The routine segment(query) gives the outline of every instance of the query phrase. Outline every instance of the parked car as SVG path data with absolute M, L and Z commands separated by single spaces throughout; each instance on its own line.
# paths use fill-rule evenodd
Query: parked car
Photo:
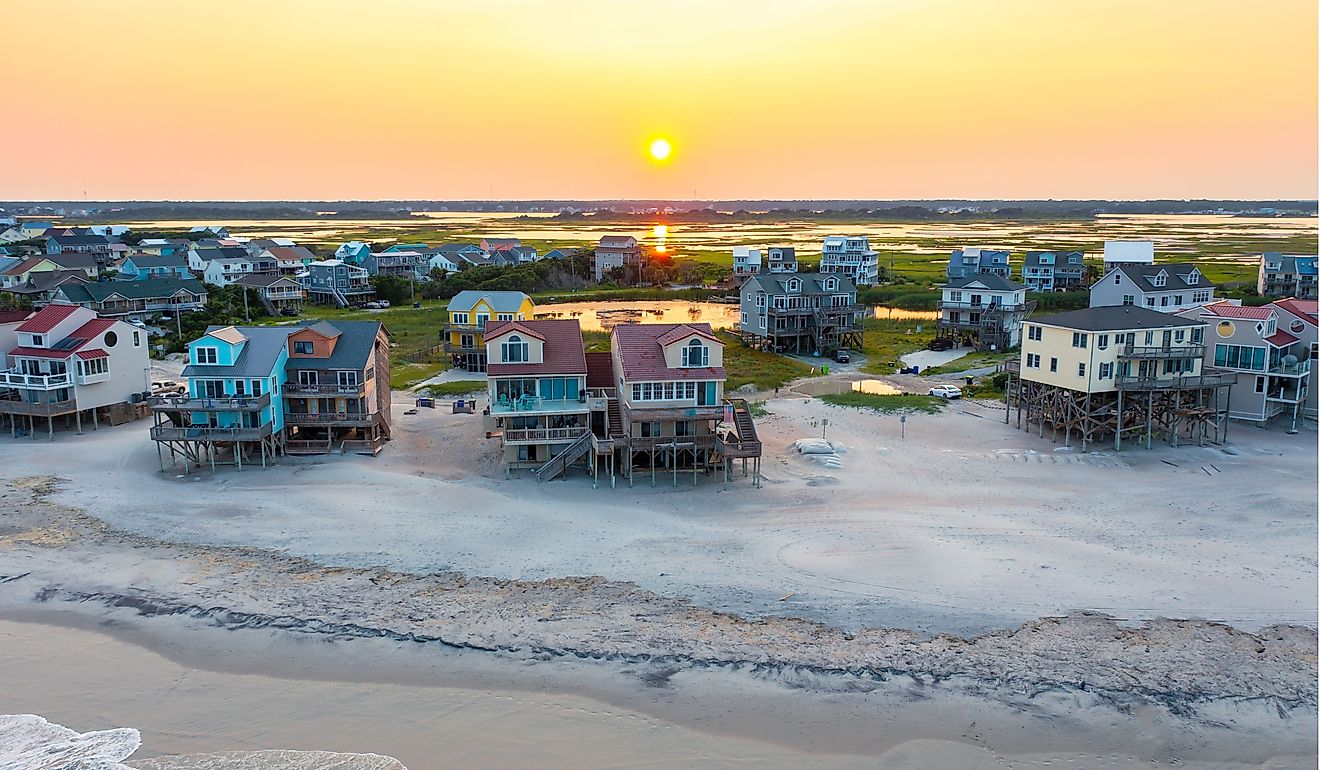
M 389 300 L 382 299 L 377 301 L 381 309 L 390 308 L 391 304 Z
M 926 346 L 928 350 L 937 351 L 942 351 L 951 349 L 955 346 L 953 340 L 946 338 L 937 338 L 933 340 Z
M 173 395 L 186 393 L 186 388 L 183 384 L 170 380 L 155 381 L 151 383 L 151 393 L 154 395 Z
M 290 317 L 294 317 L 300 315 L 299 310 L 292 308 L 285 308 L 280 311 L 280 316 Z
M 845 349 L 836 349 L 834 353 L 834 360 L 839 363 L 849 363 L 850 359 L 849 352 Z
M 948 399 L 958 399 L 962 397 L 962 392 L 958 387 L 952 386 L 938 386 L 928 390 L 928 395 Z
M 381 302 L 383 301 L 368 301 L 362 306 L 366 309 L 384 309 L 388 305 Z
M 146 323 L 140 319 L 132 319 L 127 322 L 132 325 L 139 328 L 146 328 Z

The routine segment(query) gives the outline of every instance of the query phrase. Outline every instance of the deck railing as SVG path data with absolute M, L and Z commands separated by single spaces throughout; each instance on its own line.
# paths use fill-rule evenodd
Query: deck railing
M 369 413 L 351 412 L 335 412 L 301 413 L 286 411 L 284 417 L 285 423 L 294 425 L 353 424 L 351 425 L 368 424 L 374 422 L 375 416 Z
M 269 437 L 272 431 L 271 424 L 252 428 L 244 427 L 227 427 L 193 426 L 181 427 L 166 425 L 151 426 L 150 437 L 157 441 L 180 440 L 219 441 L 254 441 Z
M 148 405 L 155 411 L 259 411 L 270 404 L 270 396 L 268 393 L 260 396 L 240 396 L 213 398 L 200 398 L 189 396 L 153 396 L 148 399 Z
M 1141 391 L 1154 390 L 1217 387 L 1235 384 L 1237 380 L 1236 373 L 1216 371 L 1199 375 L 1164 377 L 1157 377 L 1134 375 L 1117 375 L 1114 381 L 1119 390 L 1137 390 Z
M 70 413 L 77 410 L 76 400 L 69 400 L 49 402 L 33 402 L 5 399 L 0 399 L 0 414 L 11 414 L 37 416 L 55 416 Z
M 1123 358 L 1167 359 L 1186 358 L 1203 358 L 1206 346 L 1202 344 L 1175 344 L 1168 346 L 1139 346 L 1127 345 L 1121 349 L 1119 355 Z
M 71 382 L 71 377 L 69 373 L 43 375 L 35 374 L 26 374 L 17 369 L 0 372 L 0 385 L 30 389 L 38 389 L 43 390 L 69 386 Z
M 505 442 L 540 441 L 559 441 L 576 439 L 589 430 L 585 425 L 575 427 L 547 428 L 515 429 L 504 429 L 503 434 Z
M 294 382 L 285 382 L 283 391 L 286 395 L 299 394 L 327 394 L 350 395 L 360 395 L 364 392 L 365 384 L 361 383 L 354 385 L 324 384 L 302 384 Z

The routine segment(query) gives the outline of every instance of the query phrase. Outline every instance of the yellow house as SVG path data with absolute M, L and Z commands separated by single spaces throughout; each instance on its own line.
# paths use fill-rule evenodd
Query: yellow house
M 450 300 L 447 309 L 448 317 L 444 332 L 445 351 L 450 354 L 454 366 L 471 371 L 486 371 L 487 354 L 482 332 L 488 321 L 523 321 L 533 319 L 535 307 L 530 297 L 522 292 L 512 291 L 487 291 L 467 290 L 459 293 Z
M 1132 305 L 1094 307 L 1026 320 L 1019 358 L 1010 364 L 1009 405 L 1016 408 L 1018 426 L 1036 424 L 1042 437 L 1048 431 L 1067 445 L 1076 434 L 1083 448 L 1105 436 L 1113 436 L 1117 450 L 1124 436 L 1136 436 L 1147 445 L 1157 432 L 1173 444 L 1181 440 L 1220 441 L 1226 425 L 1227 388 L 1236 380 L 1235 375 L 1203 368 L 1207 323 Z

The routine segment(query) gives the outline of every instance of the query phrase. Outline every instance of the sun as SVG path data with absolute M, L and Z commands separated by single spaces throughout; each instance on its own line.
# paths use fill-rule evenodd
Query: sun
M 669 158 L 672 150 L 670 142 L 664 138 L 656 138 L 651 143 L 649 147 L 649 152 L 652 158 L 657 161 L 663 161 Z

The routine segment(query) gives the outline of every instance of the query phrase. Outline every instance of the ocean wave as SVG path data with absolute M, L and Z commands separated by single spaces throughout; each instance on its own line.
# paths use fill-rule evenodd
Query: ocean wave
M 80 733 L 36 715 L 0 715 L 0 768 L 16 770 L 408 770 L 401 762 L 387 756 L 316 751 L 267 750 L 178 755 L 125 762 L 141 745 L 140 731 L 132 728 L 120 728 Z

